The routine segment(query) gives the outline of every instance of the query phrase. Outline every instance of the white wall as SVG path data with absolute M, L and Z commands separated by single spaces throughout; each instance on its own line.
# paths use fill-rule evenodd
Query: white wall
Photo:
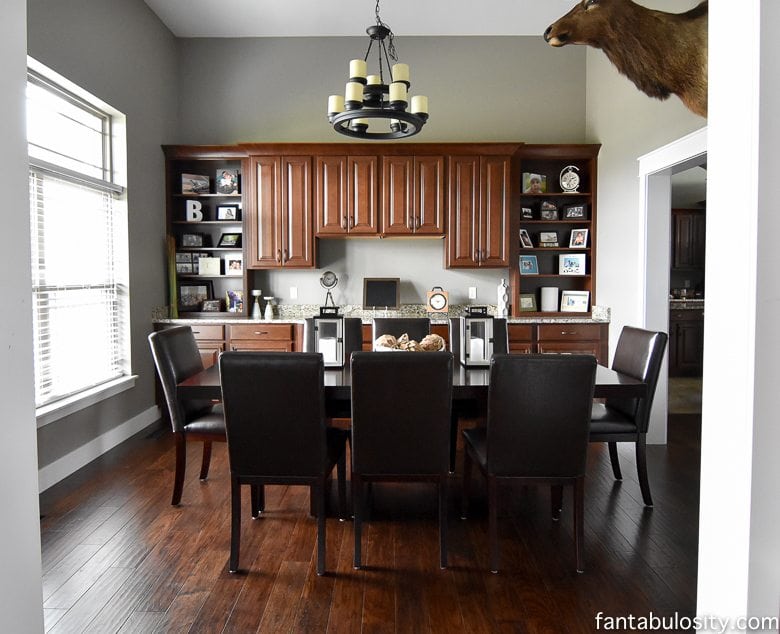
M 0 331 L 0 348 L 3 352 L 0 365 L 0 400 L 3 404 L 3 432 L 0 447 L 0 496 L 3 512 L 0 546 L 0 610 L 4 632 L 43 632 L 42 592 L 40 582 L 41 566 L 36 443 L 33 384 L 31 283 L 29 229 L 29 204 L 24 103 L 26 79 L 26 0 L 8 0 L 3 7 L 3 18 L 0 22 L 0 57 L 3 61 L 3 89 L 0 93 L 0 136 L 3 140 L 0 155 L 0 188 L 4 193 L 4 235 L 8 237 L 0 251 L 0 268 L 3 272 L 4 323 Z

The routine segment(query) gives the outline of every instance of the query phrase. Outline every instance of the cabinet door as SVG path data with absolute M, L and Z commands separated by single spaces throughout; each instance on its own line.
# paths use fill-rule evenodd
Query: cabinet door
M 251 163 L 254 180 L 254 198 L 247 224 L 250 234 L 249 267 L 262 268 L 277 267 L 281 265 L 281 220 L 278 212 L 280 205 L 280 170 L 281 162 L 278 157 L 253 157 Z
M 444 235 L 444 199 L 445 195 L 444 182 L 444 156 L 417 156 L 414 161 L 414 206 L 413 213 L 415 233 L 419 235 Z
M 674 376 L 701 376 L 703 369 L 703 321 L 693 320 L 673 322 L 671 327 L 670 356 L 670 362 L 669 375 Z
M 347 156 L 320 156 L 315 158 L 315 199 L 316 235 L 346 235 L 348 226 L 348 220 L 346 200 L 347 194 Z
M 377 170 L 378 160 L 376 156 L 357 156 L 347 158 L 348 171 L 347 184 L 348 195 L 347 206 L 348 217 L 347 221 L 349 234 L 358 235 L 374 235 L 378 233 L 378 204 L 377 185 L 378 175 Z
M 413 206 L 414 188 L 414 157 L 408 156 L 385 156 L 382 160 L 382 216 L 383 220 L 382 231 L 384 235 L 412 235 L 415 229 L 415 219 Z
M 481 202 L 480 237 L 480 254 L 478 259 L 480 266 L 493 267 L 507 267 L 509 263 L 509 202 L 510 180 L 510 157 L 482 157 L 481 162 L 481 170 L 480 193 Z
M 673 210 L 673 220 L 672 267 L 676 269 L 700 269 L 704 268 L 706 226 L 706 219 L 705 214 L 697 210 Z
M 281 204 L 283 241 L 282 242 L 281 265 L 288 268 L 314 268 L 314 244 L 312 226 L 311 182 L 311 158 L 307 156 L 299 157 L 283 157 L 281 162 L 283 170 Z
M 224 344 L 221 342 L 199 342 L 198 348 L 204 368 L 208 368 L 217 364 L 221 352 L 224 351 Z
M 479 188 L 480 162 L 478 156 L 451 156 L 449 160 L 448 197 L 448 224 L 446 252 L 446 267 L 451 268 L 473 268 L 478 266 L 479 208 Z

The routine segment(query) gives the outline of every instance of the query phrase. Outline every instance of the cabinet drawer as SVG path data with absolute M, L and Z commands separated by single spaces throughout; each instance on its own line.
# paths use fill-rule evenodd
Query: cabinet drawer
M 538 338 L 538 342 L 549 341 L 600 341 L 600 326 L 595 324 L 563 324 L 547 324 L 539 325 Z
M 291 340 L 286 340 L 258 339 L 254 340 L 248 339 L 233 339 L 230 343 L 230 351 L 262 351 L 289 352 L 293 352 L 293 345 Z
M 234 325 L 230 325 L 230 339 L 267 340 L 286 340 L 291 341 L 293 338 L 293 324 L 262 324 Z
M 510 341 L 509 346 L 509 354 L 529 354 L 533 352 L 533 347 L 532 343 L 528 342 L 514 342 Z
M 699 321 L 704 319 L 703 310 L 694 309 L 693 310 L 687 309 L 689 310 L 676 310 L 670 311 L 670 321 Z
M 569 341 L 565 342 L 560 342 L 538 343 L 539 353 L 586 354 L 591 354 L 598 359 L 599 353 L 599 342 L 586 342 Z
M 533 338 L 532 335 L 533 329 L 533 325 L 515 324 L 508 324 L 508 336 L 510 345 L 516 342 L 531 342 Z
M 218 325 L 193 325 L 191 327 L 196 340 L 220 340 L 224 339 L 224 326 Z

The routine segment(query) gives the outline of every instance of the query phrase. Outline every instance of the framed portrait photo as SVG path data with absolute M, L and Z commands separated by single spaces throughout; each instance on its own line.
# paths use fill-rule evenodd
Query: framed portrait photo
M 223 255 L 224 265 L 225 276 L 239 276 L 243 274 L 243 253 L 236 253 L 234 254 Z
M 209 176 L 185 173 L 181 173 L 181 186 L 182 194 L 208 194 L 210 191 L 210 181 Z
M 521 248 L 533 248 L 533 244 L 527 230 L 521 228 L 519 231 L 520 243 Z
M 547 192 L 547 188 L 546 175 L 528 172 L 522 174 L 522 191 L 526 194 L 543 194 Z
M 559 214 L 557 206 L 555 204 L 548 201 L 543 201 L 540 206 L 540 220 L 550 220 L 555 221 L 559 219 Z
M 585 254 L 561 254 L 559 257 L 559 275 L 586 275 L 586 258 Z
M 176 262 L 176 272 L 179 274 L 193 274 L 193 266 L 191 262 L 187 263 L 188 262 Z
M 238 248 L 242 246 L 241 242 L 242 234 L 240 233 L 223 233 L 221 236 L 217 246 L 221 248 Z
M 192 282 L 188 281 L 186 282 L 178 282 L 179 311 L 183 312 L 201 311 L 204 301 L 213 299 L 213 285 L 211 281 L 202 281 Z
M 536 312 L 537 308 L 536 297 L 534 293 L 521 293 L 519 297 L 519 303 L 520 311 L 525 312 Z
M 519 255 L 519 271 L 521 275 L 537 275 L 539 274 L 537 257 L 534 255 Z
M 210 300 L 206 300 L 203 302 L 202 309 L 203 312 L 221 312 L 222 310 L 223 303 L 221 299 L 212 299 Z
M 587 248 L 588 233 L 588 229 L 572 229 L 570 237 L 569 248 Z
M 555 231 L 543 231 L 539 233 L 539 247 L 559 247 L 558 237 L 558 233 Z
M 244 298 L 243 290 L 228 290 L 226 293 L 226 301 L 227 311 L 235 313 L 243 312 Z
M 522 219 L 526 219 L 529 220 L 533 219 L 534 215 L 533 214 L 533 209 L 530 207 L 522 207 L 521 211 L 521 215 Z
M 562 211 L 563 219 L 579 219 L 583 220 L 587 219 L 587 204 L 583 203 L 578 203 L 574 204 L 567 204 L 562 206 Z
M 199 233 L 186 233 L 181 236 L 181 247 L 197 248 L 205 246 L 205 242 L 204 235 Z
M 566 290 L 562 291 L 560 311 L 563 312 L 588 312 L 589 296 L 589 291 L 583 291 Z
M 216 193 L 226 195 L 233 195 L 239 193 L 239 177 L 238 170 L 234 169 L 218 169 L 216 172 Z
M 229 221 L 235 221 L 240 220 L 240 212 L 238 204 L 221 204 L 216 206 L 216 220 Z

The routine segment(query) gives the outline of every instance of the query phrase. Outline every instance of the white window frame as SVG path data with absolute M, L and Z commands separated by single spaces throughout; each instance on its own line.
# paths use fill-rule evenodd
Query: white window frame
M 42 427 L 67 416 L 134 387 L 137 377 L 131 373 L 130 318 L 128 290 L 129 286 L 128 247 L 127 231 L 128 227 L 126 176 L 126 122 L 123 114 L 28 56 L 28 69 L 38 85 L 51 86 L 59 95 L 77 102 L 108 116 L 107 136 L 104 151 L 104 170 L 105 180 L 90 177 L 73 170 L 34 158 L 30 159 L 31 167 L 57 176 L 113 192 L 113 202 L 117 223 L 115 255 L 117 259 L 114 272 L 124 290 L 119 310 L 122 323 L 120 342 L 120 361 L 123 373 L 117 378 L 84 389 L 36 408 L 37 428 Z

